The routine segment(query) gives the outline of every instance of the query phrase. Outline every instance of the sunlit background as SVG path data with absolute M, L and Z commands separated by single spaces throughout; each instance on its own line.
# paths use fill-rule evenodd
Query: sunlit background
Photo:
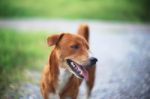
M 0 99 L 42 99 L 39 88 L 39 81 L 43 66 L 48 63 L 48 59 L 50 52 L 51 48 L 47 46 L 46 42 L 47 36 L 56 33 L 67 32 L 76 33 L 78 27 L 81 23 L 85 23 L 89 25 L 90 29 L 90 50 L 93 56 L 97 57 L 98 59 L 96 74 L 96 78 L 95 85 L 92 92 L 91 99 L 150 99 L 150 23 L 150 4 L 149 0 L 0 0 Z M 80 87 L 79 99 L 83 99 L 85 95 L 85 85 L 83 81 L 81 88 Z

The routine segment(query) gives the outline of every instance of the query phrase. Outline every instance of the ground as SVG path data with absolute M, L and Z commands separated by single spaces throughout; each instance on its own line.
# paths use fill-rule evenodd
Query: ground
M 75 33 L 78 25 L 82 22 L 89 24 L 90 28 L 90 46 L 91 48 L 90 53 L 94 56 L 98 58 L 96 73 L 96 80 L 94 88 L 92 92 L 91 99 L 150 99 L 150 42 L 150 25 L 125 23 L 106 22 L 96 21 L 79 20 L 75 21 L 65 20 L 43 20 L 37 19 L 33 20 L 27 19 L 29 20 L 0 20 L 0 27 L 7 27 L 14 28 L 20 31 L 51 31 L 55 30 L 58 32 L 71 32 Z M 8 99 L 16 99 L 16 97 L 20 99 L 42 99 L 39 88 L 39 83 L 41 71 L 29 70 L 27 68 L 24 72 L 28 81 L 19 83 L 21 84 L 12 85 L 11 87 L 18 86 L 17 89 L 15 87 L 13 92 L 9 91 L 6 95 Z M 84 96 L 85 88 L 84 81 L 80 89 L 79 99 L 80 99 Z M 15 97 L 15 93 L 19 93 L 19 95 Z

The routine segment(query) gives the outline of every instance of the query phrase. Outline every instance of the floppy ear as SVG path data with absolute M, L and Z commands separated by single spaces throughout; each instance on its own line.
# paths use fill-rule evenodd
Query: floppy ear
M 57 44 L 60 40 L 64 34 L 56 34 L 51 36 L 50 35 L 47 39 L 47 42 L 49 46 L 52 46 Z
M 88 43 L 89 41 L 89 29 L 87 25 L 85 24 L 81 24 L 78 29 L 78 34 L 84 37 L 87 41 Z

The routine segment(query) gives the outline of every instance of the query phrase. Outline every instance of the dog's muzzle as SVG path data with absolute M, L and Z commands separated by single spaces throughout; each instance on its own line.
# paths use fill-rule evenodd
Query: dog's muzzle
M 69 65 L 69 69 L 70 68 L 72 73 L 79 78 L 83 79 L 84 77 L 87 81 L 88 79 L 88 73 L 86 69 L 87 68 L 91 68 L 89 67 L 95 66 L 95 65 L 97 61 L 97 59 L 93 57 L 89 58 L 84 64 L 80 64 L 70 59 L 68 59 L 66 60 L 68 65 Z

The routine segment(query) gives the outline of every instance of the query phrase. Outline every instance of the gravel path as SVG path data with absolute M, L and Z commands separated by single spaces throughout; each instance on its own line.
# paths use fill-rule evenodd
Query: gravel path
M 93 21 L 81 20 L 74 21 L 64 20 L 41 20 L 37 19 L 33 20 L 29 19 L 27 20 L 0 20 L 0 27 L 5 27 L 14 28 L 18 30 L 29 31 L 54 31 L 62 32 L 66 31 L 75 32 L 77 27 L 81 22 L 85 22 L 89 24 L 91 31 L 90 42 L 91 49 L 91 53 L 99 60 L 97 65 L 96 78 L 95 86 L 92 93 L 91 99 L 150 99 L 150 24 L 145 25 L 139 24 L 122 23 L 106 22 Z M 32 80 L 32 82 L 22 83 L 18 90 L 16 91 L 20 93 L 19 99 L 41 99 L 41 94 L 40 96 L 39 90 L 38 81 L 40 77 L 40 72 L 27 70 L 25 73 L 28 78 Z M 82 96 L 84 96 L 85 89 L 84 86 L 84 82 L 82 83 L 79 99 L 82 99 Z M 8 98 L 13 99 L 13 95 Z

